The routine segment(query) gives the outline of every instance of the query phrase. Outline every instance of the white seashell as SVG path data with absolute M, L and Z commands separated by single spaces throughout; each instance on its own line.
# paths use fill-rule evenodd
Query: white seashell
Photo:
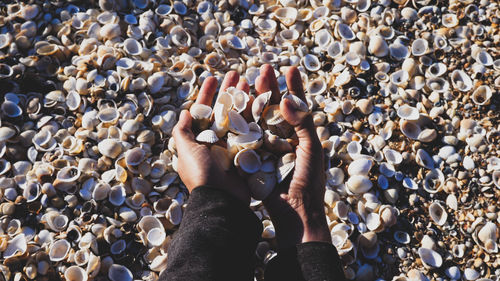
M 50 247 L 49 254 L 50 260 L 56 262 L 64 260 L 67 256 L 70 250 L 70 244 L 67 240 L 63 239 L 56 241 L 52 243 Z
M 7 245 L 4 251 L 3 252 L 3 258 L 7 259 L 23 255 L 27 250 L 27 242 L 26 237 L 24 233 L 20 233 L 10 240 Z
M 225 91 L 227 92 L 231 95 L 233 108 L 234 109 L 239 113 L 243 112 L 246 108 L 249 98 L 248 94 L 243 91 L 238 89 L 234 87 L 230 87 Z
M 480 273 L 474 269 L 472 268 L 466 268 L 464 271 L 464 276 L 465 280 L 476 280 L 480 277 Z
M 5 47 L 9 46 L 12 41 L 13 38 L 11 34 L 9 33 L 4 33 L 0 34 L 0 49 L 7 48 Z
M 109 191 L 108 198 L 109 202 L 115 206 L 120 206 L 125 202 L 126 196 L 126 192 L 124 187 L 120 185 L 118 185 L 111 187 L 111 189 Z
M 362 194 L 366 192 L 371 189 L 372 185 L 373 185 L 369 178 L 366 176 L 358 175 L 354 175 L 356 176 L 351 176 L 348 180 L 346 184 L 346 186 L 349 190 L 355 194 Z
M 353 160 L 357 159 L 361 155 L 362 147 L 359 141 L 350 141 L 346 148 L 349 155 Z
M 270 100 L 272 92 L 270 91 L 268 92 L 262 93 L 258 95 L 255 99 L 252 104 L 252 115 L 254 119 L 255 122 L 258 122 L 264 109 L 268 104 Z
M 350 163 L 348 167 L 348 174 L 351 176 L 358 175 L 367 176 L 369 173 L 373 165 L 373 161 L 367 158 L 359 158 Z
M 483 50 L 477 54 L 475 58 L 477 62 L 485 66 L 489 66 L 493 65 L 494 62 L 492 56 L 487 52 Z
M 381 226 L 383 228 L 382 222 L 379 214 L 375 213 L 369 213 L 366 217 L 365 221 L 367 228 L 371 231 L 380 231 Z
M 296 8 L 292 7 L 282 7 L 284 8 L 279 8 L 276 10 L 274 12 L 275 17 L 284 25 L 288 27 L 294 24 L 297 18 L 298 12 Z
M 325 80 L 324 79 L 320 77 L 310 81 L 308 81 L 307 88 L 307 93 L 314 96 L 323 94 L 327 89 L 327 84 Z
M 237 112 L 233 110 L 230 110 L 227 115 L 228 121 L 228 130 L 236 134 L 246 134 L 249 132 L 249 128 L 248 124 L 244 118 Z
M 173 200 L 173 201 L 166 213 L 166 218 L 174 225 L 178 225 L 181 223 L 182 217 L 182 206 L 177 200 Z M 155 242 L 160 243 L 160 241 L 157 241 Z M 154 235 L 156 236 L 160 235 L 158 234 L 159 235 Z
M 217 136 L 217 134 L 212 130 L 205 130 L 201 132 L 196 136 L 196 141 L 204 143 L 212 144 L 216 143 L 219 139 Z
M 335 58 L 339 57 L 342 55 L 343 51 L 343 45 L 338 41 L 332 41 L 327 48 L 327 52 L 330 57 Z
M 418 120 L 420 116 L 420 114 L 417 108 L 405 104 L 401 106 L 400 106 L 397 111 L 397 115 L 402 119 L 409 120 Z
M 390 75 L 390 80 L 393 84 L 398 86 L 400 87 L 404 87 L 407 83 L 409 79 L 409 75 L 407 71 L 405 70 L 400 70 L 395 72 Z
M 172 42 L 177 46 L 182 47 L 186 47 L 186 48 L 191 46 L 191 37 L 190 35 L 185 29 L 178 25 L 176 25 L 171 29 L 170 33 L 172 40 Z M 174 7 L 175 9 L 175 4 Z
M 175 11 L 178 15 L 185 15 L 187 12 L 187 7 L 183 2 L 179 1 L 174 1 L 173 7 Z
M 429 50 L 428 41 L 422 38 L 419 38 L 414 41 L 413 40 L 411 51 L 414 56 L 421 56 L 425 55 L 428 51 Z
M 448 207 L 453 210 L 457 211 L 458 209 L 458 202 L 457 198 L 454 194 L 450 194 L 447 196 L 446 203 L 447 207 Z
M 438 62 L 439 63 L 435 63 L 430 66 L 429 67 L 426 72 L 426 77 L 438 77 L 444 74 L 447 70 L 446 65 L 442 63 Z
M 321 64 L 317 56 L 310 54 L 306 54 L 302 59 L 302 63 L 303 65 L 308 71 L 315 72 L 319 70 L 321 66 Z
M 255 173 L 259 170 L 260 170 L 262 163 L 259 155 L 252 149 L 244 149 L 240 151 L 235 155 L 234 162 L 235 166 L 238 167 L 245 172 L 249 174 L 251 174 Z
M 66 216 L 58 213 L 58 212 L 53 211 L 46 214 L 45 213 L 45 218 L 49 228 L 55 232 L 61 232 L 65 230 L 68 224 L 69 218 Z
M 451 73 L 451 79 L 453 87 L 463 92 L 468 91 L 472 88 L 473 84 L 471 79 L 468 74 L 467 75 L 464 71 L 457 69 Z
M 443 261 L 441 256 L 438 253 L 431 249 L 421 247 L 421 248 L 418 249 L 418 253 L 422 261 L 422 262 L 426 267 L 437 268 L 441 267 Z
M 288 175 L 290 175 L 293 170 L 295 167 L 295 161 L 296 157 L 295 153 L 288 153 L 284 155 L 278 160 L 276 172 L 278 183 L 280 183 L 286 179 Z
M 435 164 L 433 159 L 425 150 L 421 149 L 419 149 L 416 154 L 415 156 L 417 164 L 428 169 L 434 169 Z
M 432 169 L 425 175 L 424 182 L 424 190 L 430 193 L 435 193 L 441 191 L 442 188 L 444 183 L 444 176 L 442 171 L 438 169 Z
M 105 139 L 101 141 L 100 141 L 98 145 L 98 149 L 101 154 L 105 156 L 113 159 L 117 157 L 120 153 L 121 154 L 123 147 L 119 141 L 115 139 Z
M 384 151 L 384 155 L 389 164 L 397 165 L 401 163 L 403 159 L 402 154 L 399 152 L 395 150 L 391 149 L 385 149 Z
M 169 15 L 172 11 L 172 6 L 165 4 L 160 4 L 155 10 L 155 12 L 158 16 L 163 17 L 165 17 Z
M 389 46 L 389 52 L 391 57 L 396 60 L 400 61 L 405 59 L 409 56 L 409 52 L 408 47 L 403 45 L 399 43 L 394 43 L 390 45 Z
M 273 190 L 277 182 L 276 177 L 274 173 L 267 173 L 260 171 L 253 174 L 248 178 L 247 182 L 250 189 L 250 193 L 252 197 L 257 200 L 262 200 L 266 199 Z
M 354 40 L 356 37 L 354 33 L 351 28 L 348 25 L 338 22 L 335 27 L 335 32 L 342 38 L 349 41 Z
M 112 281 L 132 281 L 133 279 L 133 275 L 131 271 L 127 268 L 124 266 L 117 264 L 112 264 L 109 269 L 108 274 L 108 278 Z
M 407 120 L 401 119 L 399 124 L 401 132 L 407 137 L 411 139 L 418 139 L 419 135 L 421 134 L 422 130 L 419 124 L 414 120 Z
M 475 242 L 482 248 L 486 250 L 489 253 L 498 253 L 497 236 L 497 224 L 490 222 L 485 222 L 487 223 L 477 228 L 473 236 L 475 238 Z
M 389 52 L 389 47 L 385 40 L 380 36 L 371 36 L 370 39 L 368 47 L 368 52 L 378 57 L 382 57 L 386 56 Z
M 67 281 L 86 281 L 88 278 L 87 272 L 82 268 L 78 266 L 71 266 L 67 268 L 64 273 L 64 276 Z
M 119 24 L 113 23 L 106 23 L 105 25 L 101 27 L 99 32 L 100 36 L 104 38 L 105 39 L 112 39 L 121 36 L 121 30 Z
M 493 94 L 491 88 L 487 85 L 481 85 L 473 92 L 472 97 L 471 96 L 473 102 L 478 105 L 483 105 L 488 104 Z
M 445 224 L 448 216 L 446 211 L 443 206 L 439 203 L 438 202 L 434 202 L 430 204 L 429 209 L 429 214 L 431 218 L 436 224 L 441 226 Z
M 336 77 L 334 84 L 334 86 L 339 87 L 343 86 L 350 82 L 351 78 L 351 75 L 348 69 L 346 68 L 341 74 Z

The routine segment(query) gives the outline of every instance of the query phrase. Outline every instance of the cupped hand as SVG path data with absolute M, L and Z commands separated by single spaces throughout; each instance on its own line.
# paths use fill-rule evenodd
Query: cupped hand
M 197 143 L 192 130 L 192 117 L 188 110 L 183 110 L 180 115 L 178 122 L 173 130 L 173 136 L 175 141 L 178 159 L 178 174 L 185 185 L 190 192 L 197 187 L 204 185 L 209 185 L 215 188 L 223 189 L 248 205 L 250 198 L 249 190 L 242 178 L 239 177 L 236 171 L 225 171 L 220 165 L 212 156 L 209 147 L 205 145 Z M 205 104 L 211 106 L 217 87 L 217 79 L 213 77 L 207 77 L 203 83 L 195 103 Z M 236 87 L 244 91 L 248 92 L 248 84 L 243 80 L 239 82 L 239 76 L 236 72 L 232 71 L 227 73 L 220 88 L 221 92 L 232 86 Z
M 315 130 L 311 115 L 297 109 L 293 102 L 289 99 L 281 99 L 277 81 L 272 66 L 265 65 L 260 68 L 260 75 L 256 81 L 257 94 L 272 91 L 271 103 L 280 103 L 280 111 L 286 121 L 294 127 L 298 140 L 298 145 L 295 152 L 296 156 L 295 169 L 290 181 L 281 183 L 264 202 L 265 206 L 269 213 L 276 229 L 278 243 L 281 248 L 289 247 L 302 242 L 317 241 L 331 242 L 330 234 L 326 220 L 323 201 L 325 189 L 325 178 L 324 171 L 323 150 Z M 302 81 L 299 70 L 295 67 L 290 67 L 286 74 L 286 81 L 289 93 L 294 95 L 306 102 Z

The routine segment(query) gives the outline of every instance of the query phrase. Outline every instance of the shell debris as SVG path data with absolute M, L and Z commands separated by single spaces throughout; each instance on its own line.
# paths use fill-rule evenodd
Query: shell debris
M 500 215 L 500 95 L 500 7 L 496 1 L 370 0 L 321 1 L 315 0 L 166 1 L 136 0 L 60 1 L 34 1 L 0 2 L 0 230 L 0 279 L 29 280 L 157 280 L 166 263 L 169 243 L 179 225 L 189 194 L 177 175 L 177 154 L 172 132 L 181 109 L 190 109 L 198 141 L 208 146 L 225 171 L 234 168 L 249 181 L 253 197 L 251 207 L 265 226 L 257 256 L 260 268 L 274 252 L 275 229 L 261 201 L 294 171 L 296 138 L 292 127 L 287 124 L 268 92 L 257 96 L 254 88 L 262 63 L 274 66 L 280 93 L 303 111 L 310 111 L 326 156 L 325 211 L 331 234 L 349 280 L 439 280 L 444 279 L 493 280 L 500 275 L 499 233 Z M 251 86 L 248 94 L 233 87 L 217 96 L 214 107 L 192 105 L 205 78 L 212 76 L 221 81 L 229 70 L 236 70 Z M 298 66 L 303 80 L 306 102 L 288 95 L 284 76 L 289 66 Z

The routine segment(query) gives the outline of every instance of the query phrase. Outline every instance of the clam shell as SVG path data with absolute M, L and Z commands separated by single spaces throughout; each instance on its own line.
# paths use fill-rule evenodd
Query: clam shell
M 423 263 L 426 267 L 437 268 L 441 267 L 441 266 L 443 262 L 442 257 L 435 251 L 431 249 L 421 247 L 421 248 L 418 249 L 418 253 Z
M 283 182 L 291 173 L 295 167 L 295 161 L 296 157 L 295 153 L 286 153 L 288 154 L 284 154 L 278 161 L 277 164 L 276 175 L 278 182 L 279 183 Z
M 409 244 L 411 240 L 410 236 L 407 232 L 401 231 L 395 231 L 393 237 L 394 235 L 394 239 L 399 243 L 404 244 Z
M 216 143 L 219 139 L 217 136 L 216 132 L 215 132 L 212 130 L 205 130 L 201 132 L 196 136 L 196 141 L 204 143 L 212 144 Z
M 126 267 L 122 265 L 116 264 L 114 264 L 110 266 L 108 273 L 108 278 L 112 281 L 132 281 L 133 279 L 133 275 L 131 271 Z
M 298 13 L 297 9 L 293 7 L 282 7 L 284 8 L 279 8 L 273 12 L 275 16 L 283 25 L 287 26 L 290 26 L 295 23 Z
M 429 205 L 429 214 L 432 220 L 438 225 L 443 225 L 446 223 L 448 215 L 445 209 L 441 204 L 437 202 L 434 202 Z
M 397 115 L 402 119 L 409 120 L 418 120 L 420 116 L 420 114 L 417 108 L 410 106 L 405 104 L 405 105 L 400 106 L 397 111 Z
M 64 275 L 65 279 L 69 281 L 86 281 L 88 278 L 87 272 L 82 268 L 78 266 L 70 266 L 65 270 Z
M 389 51 L 391 58 L 395 59 L 396 60 L 402 60 L 406 59 L 409 55 L 409 52 L 408 47 L 403 45 L 399 43 L 394 43 L 390 45 L 389 46 Z
M 464 92 L 468 91 L 472 88 L 473 84 L 471 79 L 468 74 L 461 70 L 455 69 L 451 74 L 451 78 L 452 84 L 454 88 Z
M 335 32 L 342 38 L 349 41 L 353 40 L 356 38 L 354 33 L 351 28 L 347 25 L 342 23 L 337 23 L 335 27 Z
M 350 177 L 346 183 L 346 185 L 349 190 L 355 194 L 362 194 L 370 190 L 373 185 L 369 178 L 367 176 L 359 175 L 355 175 Z
M 236 134 L 246 134 L 249 132 L 249 128 L 248 124 L 244 118 L 237 112 L 233 110 L 230 110 L 227 115 L 228 121 L 228 130 Z
M 488 104 L 493 94 L 490 87 L 486 85 L 481 85 L 473 92 L 472 97 L 471 96 L 473 102 L 478 105 L 483 105 Z
M 117 157 L 121 154 L 123 147 L 119 141 L 115 139 L 105 139 L 101 141 L 100 141 L 98 145 L 98 149 L 101 154 L 105 156 L 113 159 Z
M 120 185 L 118 185 L 111 187 L 111 189 L 109 191 L 108 198 L 109 202 L 115 206 L 120 206 L 125 202 L 126 196 L 126 192 L 124 187 Z
M 315 72 L 319 70 L 321 68 L 321 64 L 317 56 L 310 54 L 306 54 L 302 59 L 302 64 L 307 70 L 311 72 Z
M 368 52 L 378 57 L 382 57 L 386 56 L 389 52 L 389 47 L 386 41 L 380 36 L 371 36 L 370 39 L 368 47 Z
M 4 251 L 3 252 L 3 257 L 6 259 L 12 258 L 23 255 L 27 250 L 27 243 L 26 236 L 22 233 L 20 233 L 10 240 L 7 245 Z
M 246 173 L 251 174 L 253 174 L 260 170 L 262 163 L 259 155 L 252 149 L 243 149 L 236 154 L 234 158 L 234 165 L 239 168 Z
M 49 256 L 50 260 L 56 262 L 64 260 L 67 256 L 70 250 L 70 244 L 67 240 L 63 239 L 55 241 L 51 244 L 49 252 Z
M 440 191 L 441 190 L 444 183 L 444 176 L 441 170 L 437 169 L 431 169 L 426 175 L 424 179 L 424 183 L 423 186 L 424 190 L 432 194 L 432 193 L 436 193 Z
M 21 108 L 15 103 L 10 101 L 4 101 L 1 106 L 1 110 L 3 115 L 11 118 L 15 118 L 21 116 L 23 112 Z M 1 72 L 1 68 L 0 70 Z
M 368 175 L 373 165 L 373 161 L 367 158 L 359 158 L 350 163 L 348 167 L 348 174 L 351 176 L 359 175 L 366 176 Z
M 412 42 L 412 44 L 411 51 L 414 56 L 421 56 L 425 55 L 428 51 L 429 50 L 428 41 L 422 38 L 419 38 Z

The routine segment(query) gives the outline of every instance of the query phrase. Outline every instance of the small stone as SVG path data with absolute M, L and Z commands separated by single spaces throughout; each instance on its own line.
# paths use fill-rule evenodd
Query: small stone
M 469 171 L 474 169 L 475 168 L 475 164 L 471 157 L 469 156 L 465 156 L 463 160 L 463 166 L 466 170 L 470 170 Z
M 466 280 L 475 280 L 479 278 L 480 277 L 479 272 L 478 272 L 474 269 L 470 268 L 466 268 L 464 272 L 464 276 Z
M 456 280 L 460 279 L 461 275 L 460 270 L 457 266 L 453 266 L 446 269 L 445 270 L 445 274 L 450 278 L 454 280 Z
M 407 253 L 405 249 L 403 248 L 398 248 L 397 250 L 397 254 L 400 259 L 405 259 L 407 257 Z

